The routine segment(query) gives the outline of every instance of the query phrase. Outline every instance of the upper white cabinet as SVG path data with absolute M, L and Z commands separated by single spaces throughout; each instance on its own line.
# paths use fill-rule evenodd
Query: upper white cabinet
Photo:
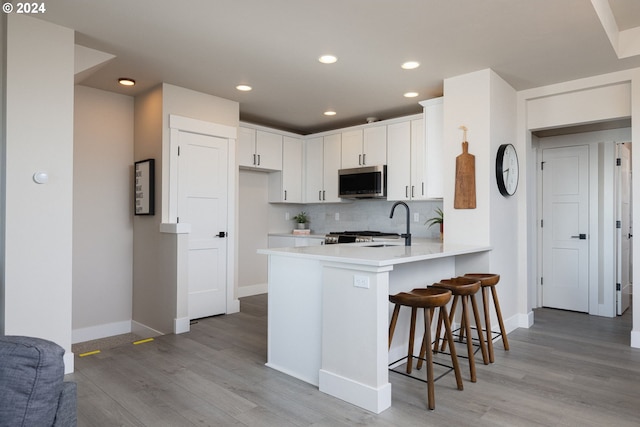
M 404 121 L 404 122 L 389 124 L 387 128 L 388 139 L 387 188 L 387 198 L 390 200 L 410 200 L 412 188 L 411 175 L 411 121 Z
M 425 170 L 423 173 L 426 181 L 425 186 L 425 198 L 443 198 L 443 177 L 444 173 L 443 164 L 443 118 L 443 97 L 420 102 L 423 107 L 424 127 L 425 160 L 424 164 Z
M 386 126 L 379 125 L 362 129 L 350 130 L 342 133 L 342 154 L 341 156 L 342 168 L 355 168 L 365 166 L 370 166 L 383 165 L 387 163 L 387 131 Z
M 243 167 L 275 171 L 282 170 L 282 152 L 283 136 L 279 134 L 240 126 L 239 131 L 237 157 L 238 166 Z
M 338 195 L 338 171 L 341 166 L 341 133 L 320 137 L 316 137 L 305 140 L 304 145 L 304 190 L 303 200 L 307 203 L 340 202 Z
M 422 118 L 416 117 L 399 122 L 395 122 L 388 125 L 387 199 L 392 200 L 421 200 L 443 198 L 442 136 L 443 120 L 443 108 L 442 98 L 422 102 L 424 109 Z
M 269 174 L 269 202 L 300 203 L 303 201 L 302 188 L 302 180 L 303 148 L 302 139 L 288 136 L 283 136 L 282 161 L 282 171 Z

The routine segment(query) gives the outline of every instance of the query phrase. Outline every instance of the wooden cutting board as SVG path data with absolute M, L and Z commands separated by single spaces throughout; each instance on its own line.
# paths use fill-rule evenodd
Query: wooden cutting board
M 456 170 L 454 204 L 454 209 L 476 209 L 475 162 L 475 156 L 468 153 L 468 142 L 465 140 L 462 144 L 463 153 L 456 157 Z

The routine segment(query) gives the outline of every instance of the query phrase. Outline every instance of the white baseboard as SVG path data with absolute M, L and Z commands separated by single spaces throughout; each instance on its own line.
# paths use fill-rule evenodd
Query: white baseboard
M 135 321 L 131 321 L 131 332 L 142 337 L 146 338 L 159 336 L 164 335 L 164 333 L 147 326 L 141 323 Z
M 69 374 L 74 372 L 74 353 L 72 352 L 65 352 L 63 359 L 65 369 L 64 374 Z
M 183 317 L 185 318 L 180 318 L 174 319 L 174 334 L 177 334 L 186 333 L 190 331 L 190 319 L 187 317 Z
M 632 330 L 631 333 L 631 342 L 630 346 L 633 348 L 640 348 L 640 331 L 634 330 Z
M 379 388 L 375 388 L 368 385 L 340 375 L 321 369 L 319 373 L 319 390 L 330 395 L 365 409 L 374 413 L 378 414 L 391 406 L 391 384 L 387 383 Z
M 268 287 L 267 283 L 263 283 L 265 284 L 260 284 L 244 286 L 239 286 L 236 290 L 236 294 L 237 298 L 239 298 L 268 293 Z
M 132 321 L 126 321 L 116 322 L 84 328 L 76 329 L 72 330 L 72 343 L 74 344 L 108 337 L 132 332 Z

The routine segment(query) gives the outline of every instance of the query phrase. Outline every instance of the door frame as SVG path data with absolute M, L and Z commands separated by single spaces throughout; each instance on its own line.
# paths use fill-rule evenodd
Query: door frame
M 170 131 L 169 144 L 163 144 L 163 158 L 162 167 L 168 173 L 162 173 L 163 184 L 162 205 L 162 222 L 160 226 L 161 233 L 176 234 L 176 316 L 174 320 L 174 334 L 189 332 L 190 328 L 190 322 L 188 312 L 188 235 L 191 225 L 177 222 L 178 204 L 178 155 L 179 135 L 181 131 L 206 135 L 226 139 L 228 143 L 228 157 L 227 230 L 229 230 L 226 240 L 227 248 L 227 254 L 226 313 L 238 312 L 240 308 L 239 300 L 235 296 L 236 265 L 236 242 L 237 228 L 236 223 L 237 187 L 236 148 L 237 128 L 220 124 L 169 114 L 169 127 Z
M 537 207 L 537 254 L 538 262 L 537 269 L 536 300 L 535 307 L 541 307 L 543 286 L 541 283 L 543 238 L 541 224 L 543 205 L 541 161 L 543 149 L 555 148 L 585 145 L 589 146 L 589 284 L 589 314 L 610 317 L 615 317 L 616 313 L 615 298 L 615 218 L 615 199 L 613 190 L 615 154 L 615 141 L 605 141 L 598 138 L 598 134 L 594 133 L 592 138 L 586 138 L 580 141 L 571 141 L 569 136 L 565 142 L 561 136 L 552 140 L 538 140 L 536 153 Z M 601 296 L 599 284 L 603 282 L 603 291 Z M 611 224 L 611 227 L 600 227 L 600 224 Z

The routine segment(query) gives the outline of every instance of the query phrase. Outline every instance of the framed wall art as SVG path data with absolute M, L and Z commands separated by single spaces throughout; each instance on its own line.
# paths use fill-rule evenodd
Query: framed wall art
M 155 198 L 154 196 L 155 190 L 154 186 L 155 178 L 155 159 L 140 160 L 134 164 L 135 180 L 135 186 L 134 211 L 135 215 L 154 215 Z

